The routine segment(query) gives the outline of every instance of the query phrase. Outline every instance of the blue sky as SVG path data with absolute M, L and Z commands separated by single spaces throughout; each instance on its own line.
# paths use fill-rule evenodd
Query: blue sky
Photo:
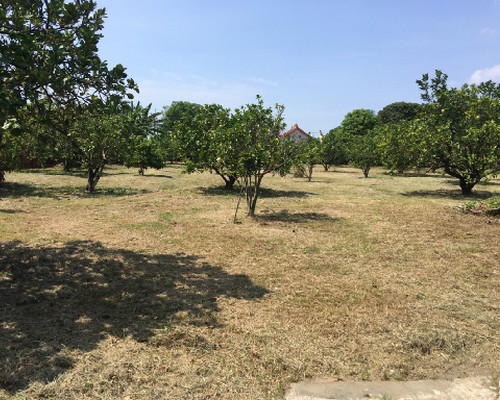
M 500 0 L 199 0 L 97 0 L 98 7 L 106 7 L 108 15 L 99 48 L 100 56 L 112 66 L 122 63 L 130 76 L 138 83 L 141 93 L 135 98 L 159 111 L 173 101 L 189 101 L 202 104 L 215 102 L 231 109 L 253 102 L 259 93 L 269 107 L 277 103 L 285 105 L 285 119 L 288 126 L 297 123 L 305 130 L 318 134 L 320 130 L 325 132 L 339 125 L 346 114 L 354 109 L 366 108 L 378 111 L 394 101 L 420 102 L 420 94 L 415 81 L 427 72 L 433 74 L 436 68 L 448 74 L 451 86 L 491 79 L 500 82 Z

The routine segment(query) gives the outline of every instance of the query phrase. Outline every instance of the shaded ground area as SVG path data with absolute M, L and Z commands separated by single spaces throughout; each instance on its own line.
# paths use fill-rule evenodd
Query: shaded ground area
M 85 187 L 71 186 L 58 187 L 40 186 L 27 183 L 5 182 L 0 190 L 0 198 L 11 198 L 15 199 L 19 198 L 34 197 L 57 199 L 55 200 L 71 197 L 78 197 L 83 198 L 101 196 L 124 196 L 142 194 L 148 193 L 148 190 L 139 190 L 128 188 L 114 188 L 98 187 L 94 192 L 90 194 L 85 191 Z
M 267 188 L 261 188 L 260 193 L 261 198 L 305 198 L 316 195 L 314 193 L 306 191 L 292 190 L 282 190 Z M 211 186 L 209 187 L 199 187 L 195 190 L 199 193 L 209 196 L 238 196 L 240 193 L 240 188 L 236 186 L 234 189 L 230 190 L 227 189 L 222 186 Z
M 176 325 L 176 313 L 183 313 L 182 321 L 197 325 L 218 326 L 218 298 L 255 299 L 267 294 L 266 290 L 253 284 L 246 275 L 227 273 L 221 268 L 183 254 L 163 255 L 148 255 L 121 249 L 109 249 L 97 242 L 79 241 L 64 245 L 29 247 L 20 242 L 0 243 L 0 388 L 12 392 L 23 389 L 34 381 L 49 382 L 74 365 L 69 350 L 91 351 L 105 336 L 127 337 L 144 342 L 154 335 L 154 330 Z
M 277 222 L 300 223 L 305 223 L 313 221 L 320 221 L 324 222 L 333 221 L 337 221 L 339 218 L 334 218 L 329 215 L 325 213 L 309 212 L 289 212 L 287 209 L 276 212 L 270 212 L 262 211 L 262 215 L 259 215 L 257 219 L 258 221 L 267 222 Z
M 460 190 L 461 189 L 440 189 L 438 190 L 422 190 L 412 191 L 404 193 L 405 196 L 415 197 L 432 198 L 440 198 L 463 199 L 487 199 L 495 194 L 492 192 L 481 190 L 474 190 L 470 195 L 464 196 Z

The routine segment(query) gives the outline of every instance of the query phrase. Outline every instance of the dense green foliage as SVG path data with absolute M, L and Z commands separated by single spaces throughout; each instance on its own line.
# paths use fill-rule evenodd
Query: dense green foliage
M 185 163 L 187 172 L 202 171 L 208 171 L 216 173 L 224 180 L 226 189 L 232 189 L 238 175 L 238 158 L 242 147 L 233 131 L 234 120 L 230 110 L 216 104 L 201 106 L 193 117 L 190 113 L 186 113 L 176 122 L 173 136 L 170 142 L 175 148 L 177 153 Z
M 420 145 L 421 140 L 418 131 L 418 121 L 401 120 L 401 121 L 382 125 L 379 130 L 378 143 L 378 149 L 383 165 L 392 172 L 404 173 L 407 170 L 413 167 L 430 167 L 428 163 L 426 165 Z
M 373 130 L 379 124 L 379 120 L 377 116 L 373 110 L 363 109 L 355 109 L 347 114 L 344 118 L 341 124 L 342 129 L 344 134 L 348 137 L 357 136 L 362 136 L 367 134 Z
M 347 137 L 340 126 L 330 130 L 327 134 L 320 136 L 321 145 L 320 162 L 327 171 L 331 165 L 343 165 L 348 163 L 347 149 L 348 145 Z
M 325 134 L 321 134 L 319 139 L 320 141 L 320 146 L 319 162 L 323 167 L 326 172 L 333 165 L 339 165 L 345 163 L 345 159 L 344 154 L 342 150 L 342 145 L 339 140 L 338 131 L 342 128 L 336 128 L 331 130 Z
M 30 141 L 20 137 L 35 131 L 34 127 L 45 127 L 42 132 L 68 137 L 70 130 L 75 131 L 75 126 L 84 126 L 81 120 L 88 120 L 90 113 L 95 117 L 98 103 L 110 108 L 121 102 L 125 95 L 132 97 L 128 89 L 137 90 L 135 83 L 126 76 L 124 66 L 118 65 L 110 70 L 105 62 L 99 58 L 97 51 L 105 16 L 105 9 L 98 9 L 96 3 L 90 0 L 67 1 L 61 0 L 4 0 L 0 8 L 0 76 L 2 83 L 0 90 L 0 170 L 12 168 L 12 161 L 19 157 L 19 153 L 26 150 L 22 145 Z M 44 138 L 43 142 L 50 143 L 52 138 Z
M 164 165 L 160 150 L 160 143 L 158 135 L 158 131 L 159 123 L 157 119 L 159 115 L 158 113 L 151 113 L 151 105 L 144 107 L 139 102 L 137 105 L 126 108 L 122 114 L 123 122 L 123 133 L 128 140 L 125 147 L 124 165 L 128 167 L 135 167 L 139 169 L 139 174 L 144 175 L 144 171 L 148 168 L 161 169 Z
M 284 175 L 290 171 L 295 157 L 296 145 L 290 140 L 281 138 L 280 135 L 284 127 L 283 116 L 284 106 L 276 104 L 274 108 L 265 107 L 261 97 L 257 96 L 257 104 L 248 104 L 236 110 L 233 117 L 235 121 L 233 131 L 239 142 L 241 151 L 238 157 L 238 164 L 237 173 L 240 178 L 240 182 L 246 197 L 248 216 L 253 217 L 255 214 L 256 204 L 260 194 L 261 183 L 265 175 L 272 173 Z
M 339 159 L 344 158 L 349 163 L 361 169 L 365 177 L 367 177 L 371 168 L 378 163 L 379 159 L 376 146 L 377 132 L 380 122 L 374 111 L 365 109 L 356 109 L 346 115 L 340 127 L 334 131 L 338 145 L 337 151 Z
M 295 159 L 295 168 L 299 171 L 301 176 L 307 177 L 308 181 L 311 181 L 315 165 L 322 162 L 322 143 L 318 138 L 310 137 L 305 140 L 301 142 L 297 143 L 297 155 Z
M 376 143 L 377 139 L 375 132 L 371 132 L 364 135 L 351 137 L 349 140 L 349 148 L 348 152 L 349 162 L 354 166 L 361 169 L 365 178 L 368 178 L 371 168 L 379 164 L 379 156 Z
M 202 107 L 201 105 L 194 103 L 183 101 L 173 101 L 170 106 L 165 106 L 161 115 L 161 122 L 159 130 L 159 142 L 162 158 L 166 160 L 173 162 L 181 159 L 182 155 L 178 153 L 177 145 L 175 137 L 175 128 L 176 124 L 185 121 L 193 120 Z
M 500 85 L 489 81 L 478 85 L 466 84 L 459 88 L 449 88 L 447 84 L 447 75 L 437 70 L 435 77 L 430 80 L 427 73 L 417 82 L 422 92 L 422 98 L 425 102 L 422 116 L 419 120 L 418 129 L 421 151 L 434 167 L 443 168 L 445 173 L 458 179 L 463 194 L 470 194 L 474 186 L 482 179 L 490 175 L 494 176 L 500 172 Z
M 403 102 L 396 102 L 390 104 L 386 106 L 381 110 L 377 114 L 379 119 L 382 124 L 393 124 L 398 123 L 404 121 L 410 121 L 416 118 L 418 113 L 421 108 L 421 105 L 417 103 Z
M 226 189 L 232 189 L 237 180 L 246 196 L 249 216 L 254 216 L 256 204 L 260 193 L 260 186 L 263 178 L 266 174 L 273 173 L 285 174 L 289 171 L 294 160 L 294 152 L 295 146 L 287 140 L 281 140 L 280 134 L 284 126 L 282 117 L 283 107 L 277 105 L 274 109 L 264 107 L 263 101 L 258 95 L 256 104 L 249 104 L 233 111 L 216 104 L 202 106 L 193 118 L 188 114 L 175 124 L 174 143 L 179 155 L 186 165 L 187 172 L 202 171 L 209 171 L 218 174 L 224 180 Z

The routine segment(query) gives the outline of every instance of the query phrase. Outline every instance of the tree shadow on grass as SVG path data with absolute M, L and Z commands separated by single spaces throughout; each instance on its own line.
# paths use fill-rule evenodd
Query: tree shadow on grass
M 148 174 L 147 172 L 141 177 L 148 178 L 162 178 L 173 179 L 173 177 L 169 175 L 161 174 Z
M 195 189 L 197 193 L 199 193 L 206 196 L 229 196 L 234 197 L 239 195 L 240 193 L 240 188 L 236 186 L 232 189 L 228 189 L 221 185 L 221 186 L 198 187 Z
M 304 198 L 316 195 L 315 193 L 303 191 L 283 190 L 272 189 L 266 188 L 261 188 L 260 193 L 260 198 L 277 198 L 281 197 L 288 198 Z M 209 196 L 239 196 L 240 192 L 240 187 L 235 186 L 234 189 L 227 189 L 223 186 L 212 186 L 208 187 L 199 187 L 195 190 L 199 193 Z
M 350 168 L 334 167 L 336 168 L 330 167 L 328 171 L 324 171 L 327 173 L 344 174 L 357 174 L 359 173 L 359 169 L 354 168 Z
M 82 169 L 73 169 L 69 171 L 66 171 L 62 169 L 42 168 L 34 168 L 32 169 L 23 169 L 16 172 L 20 173 L 33 174 L 38 174 L 52 176 L 67 176 L 72 177 L 87 178 L 88 172 Z
M 276 222 L 299 223 L 305 223 L 313 221 L 331 222 L 340 220 L 339 218 L 335 218 L 325 213 L 307 212 L 291 213 L 286 210 L 282 210 L 278 212 L 272 212 L 264 214 L 259 214 L 257 220 L 261 222 Z
M 45 175 L 52 176 L 61 176 L 76 177 L 86 179 L 88 176 L 88 171 L 81 169 L 73 169 L 69 171 L 64 171 L 63 169 L 55 168 L 56 169 L 48 168 L 36 168 L 32 169 L 24 169 L 17 171 L 18 173 L 35 174 Z M 102 172 L 102 177 L 110 176 L 129 175 L 134 175 L 130 169 L 124 171 L 120 170 L 113 169 L 113 166 L 109 166 Z M 143 176 L 172 178 L 172 176 L 161 174 L 148 174 L 147 173 Z
M 26 211 L 15 209 L 0 209 L 0 213 L 8 214 L 12 214 L 23 213 Z
M 261 198 L 278 198 L 282 197 L 289 198 L 305 198 L 317 195 L 314 193 L 305 191 L 283 190 L 265 188 L 261 188 Z
M 407 171 L 402 173 L 394 171 L 386 171 L 381 174 L 388 176 L 394 177 L 411 178 L 437 178 L 442 179 L 446 176 L 445 175 L 437 173 L 427 172 Z
M 463 195 L 460 189 L 439 189 L 437 190 L 422 190 L 414 191 L 403 193 L 404 196 L 413 197 L 441 198 L 460 199 L 486 199 L 491 197 L 495 194 L 493 192 L 485 191 L 474 190 L 470 195 Z
M 114 187 L 106 187 L 98 188 L 91 194 L 87 193 L 84 187 L 76 186 L 40 186 L 28 183 L 6 182 L 0 188 L 0 198 L 12 198 L 33 197 L 50 198 L 58 200 L 71 197 L 77 197 L 81 198 L 85 197 L 114 196 L 118 197 L 141 194 L 150 193 L 151 191 L 144 189 L 138 189 Z
M 121 249 L 108 249 L 98 242 L 81 241 L 59 246 L 30 247 L 20 242 L 0 243 L 0 388 L 12 393 L 26 388 L 33 382 L 49 382 L 72 367 L 73 363 L 69 350 L 91 351 L 107 336 L 129 337 L 142 342 L 153 338 L 157 329 L 164 329 L 179 324 L 218 327 L 219 297 L 253 300 L 263 297 L 269 291 L 256 285 L 245 275 L 232 275 L 195 257 L 179 254 L 164 254 L 148 255 Z

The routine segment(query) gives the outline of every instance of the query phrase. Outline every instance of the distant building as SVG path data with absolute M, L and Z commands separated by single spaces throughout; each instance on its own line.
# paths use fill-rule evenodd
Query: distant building
M 298 124 L 294 124 L 290 129 L 282 134 L 281 137 L 284 138 L 288 137 L 289 138 L 296 143 L 307 140 L 307 139 L 312 138 L 311 134 L 306 132 L 299 127 Z

